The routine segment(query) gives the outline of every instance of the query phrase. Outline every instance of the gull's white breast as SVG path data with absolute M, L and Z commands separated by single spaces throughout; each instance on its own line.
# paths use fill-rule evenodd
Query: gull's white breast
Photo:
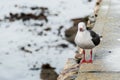
M 92 41 L 92 37 L 91 37 L 89 32 L 88 31 L 80 32 L 78 31 L 75 38 L 75 42 L 77 45 L 79 47 L 83 49 L 91 49 L 95 47 L 94 43 Z

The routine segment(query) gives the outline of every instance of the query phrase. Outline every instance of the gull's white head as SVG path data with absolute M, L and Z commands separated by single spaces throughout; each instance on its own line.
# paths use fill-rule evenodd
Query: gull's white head
M 86 30 L 86 26 L 84 22 L 80 22 L 79 24 L 78 22 L 78 31 L 82 32 Z

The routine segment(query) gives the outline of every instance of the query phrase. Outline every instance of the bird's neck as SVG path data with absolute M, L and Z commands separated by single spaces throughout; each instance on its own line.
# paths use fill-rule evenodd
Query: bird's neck
M 88 31 L 85 30 L 83 31 L 78 31 L 79 34 L 84 34 Z

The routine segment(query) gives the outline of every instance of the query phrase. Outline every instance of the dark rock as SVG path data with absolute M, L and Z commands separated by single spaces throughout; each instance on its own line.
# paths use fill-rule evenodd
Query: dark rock
M 39 36 L 43 35 L 43 32 L 39 32 L 38 35 L 41 35 Z
M 39 7 L 31 7 L 31 10 L 36 10 L 37 8 L 37 10 L 41 8 Z
M 41 23 L 40 26 L 43 26 L 45 24 Z
M 9 52 L 4 53 L 7 55 L 9 55 Z
M 29 47 L 31 47 L 31 44 L 26 45 Z
M 20 50 L 21 50 L 28 53 L 32 53 L 32 51 L 28 50 L 24 47 L 21 47 Z
M 37 52 L 41 49 L 37 49 L 35 51 Z
M 52 29 L 49 27 L 43 30 L 47 31 L 50 31 Z
M 68 48 L 68 45 L 63 43 L 64 44 L 57 45 L 60 47 L 64 48 Z
M 58 42 L 58 40 L 55 40 L 55 42 Z
M 54 16 L 58 16 L 58 14 L 54 14 Z
M 40 68 L 30 68 L 30 70 L 40 70 Z
M 16 21 L 14 20 L 18 18 L 18 14 L 16 13 L 17 14 L 10 13 L 9 16 L 10 14 L 9 20 L 12 21 Z
M 48 22 L 47 16 L 45 14 L 46 12 L 44 11 L 48 11 L 48 8 L 44 7 L 40 7 L 41 11 L 41 12 L 37 17 L 39 18 L 37 19 L 44 20 L 47 22 Z
M 27 13 L 21 13 L 20 18 L 21 19 L 24 21 L 32 19 L 36 19 L 37 18 L 36 15 L 35 15 L 31 13 L 25 14 Z
M 16 14 L 10 13 L 10 17 L 13 18 L 17 18 L 18 16 L 17 12 Z
M 46 7 L 40 7 L 40 9 L 44 12 L 46 10 L 48 10 L 48 8 Z
M 110 53 L 112 53 L 112 51 L 107 51 Z
M 44 35 L 45 36 L 47 36 L 46 32 Z
M 38 20 L 46 20 L 44 21 L 48 22 L 47 15 L 46 17 L 44 13 L 40 13 L 37 17 Z
M 40 23 L 35 23 L 34 26 L 43 26 L 43 23 L 39 24 Z
M 0 23 L 2 20 L 3 19 L 0 19 Z
M 32 30 L 30 29 L 27 31 L 32 32 Z
M 19 49 L 24 50 L 25 50 L 25 47 L 22 47 Z
M 41 46 L 41 47 L 35 50 L 37 52 L 43 48 L 43 46 Z
M 40 70 L 40 68 L 38 67 L 35 66 L 37 65 L 33 65 L 33 67 L 29 69 L 32 70 Z
M 34 46 L 37 46 L 36 42 L 35 44 L 34 42 Z
M 93 0 L 88 0 L 88 2 L 91 2 Z
M 9 17 L 5 17 L 5 19 L 9 19 L 11 21 L 19 20 L 22 19 L 24 21 L 31 20 L 29 19 L 40 20 L 46 20 L 44 21 L 48 22 L 47 16 L 46 16 L 44 12 L 43 14 L 43 12 L 38 15 L 37 15 L 30 13 L 23 13 L 23 12 L 19 14 L 17 13 L 14 14 L 12 13 L 11 12 Z
M 60 26 L 58 30 L 58 35 L 62 34 L 61 33 L 61 29 L 62 31 L 63 26 Z
M 16 4 L 13 6 L 18 7 L 18 5 Z

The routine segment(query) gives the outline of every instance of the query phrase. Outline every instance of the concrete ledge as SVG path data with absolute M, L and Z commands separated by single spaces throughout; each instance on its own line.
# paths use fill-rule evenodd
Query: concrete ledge
M 69 58 L 68 61 L 67 61 L 65 66 L 63 70 L 60 74 L 58 78 L 56 79 L 59 80 L 74 80 L 77 76 L 79 69 L 78 65 L 75 59 L 71 58 Z
M 116 72 L 99 72 L 95 73 L 97 72 L 93 73 L 89 72 L 85 72 L 80 74 L 80 79 L 79 77 L 75 79 L 78 80 L 119 80 L 120 74 L 120 73 Z

